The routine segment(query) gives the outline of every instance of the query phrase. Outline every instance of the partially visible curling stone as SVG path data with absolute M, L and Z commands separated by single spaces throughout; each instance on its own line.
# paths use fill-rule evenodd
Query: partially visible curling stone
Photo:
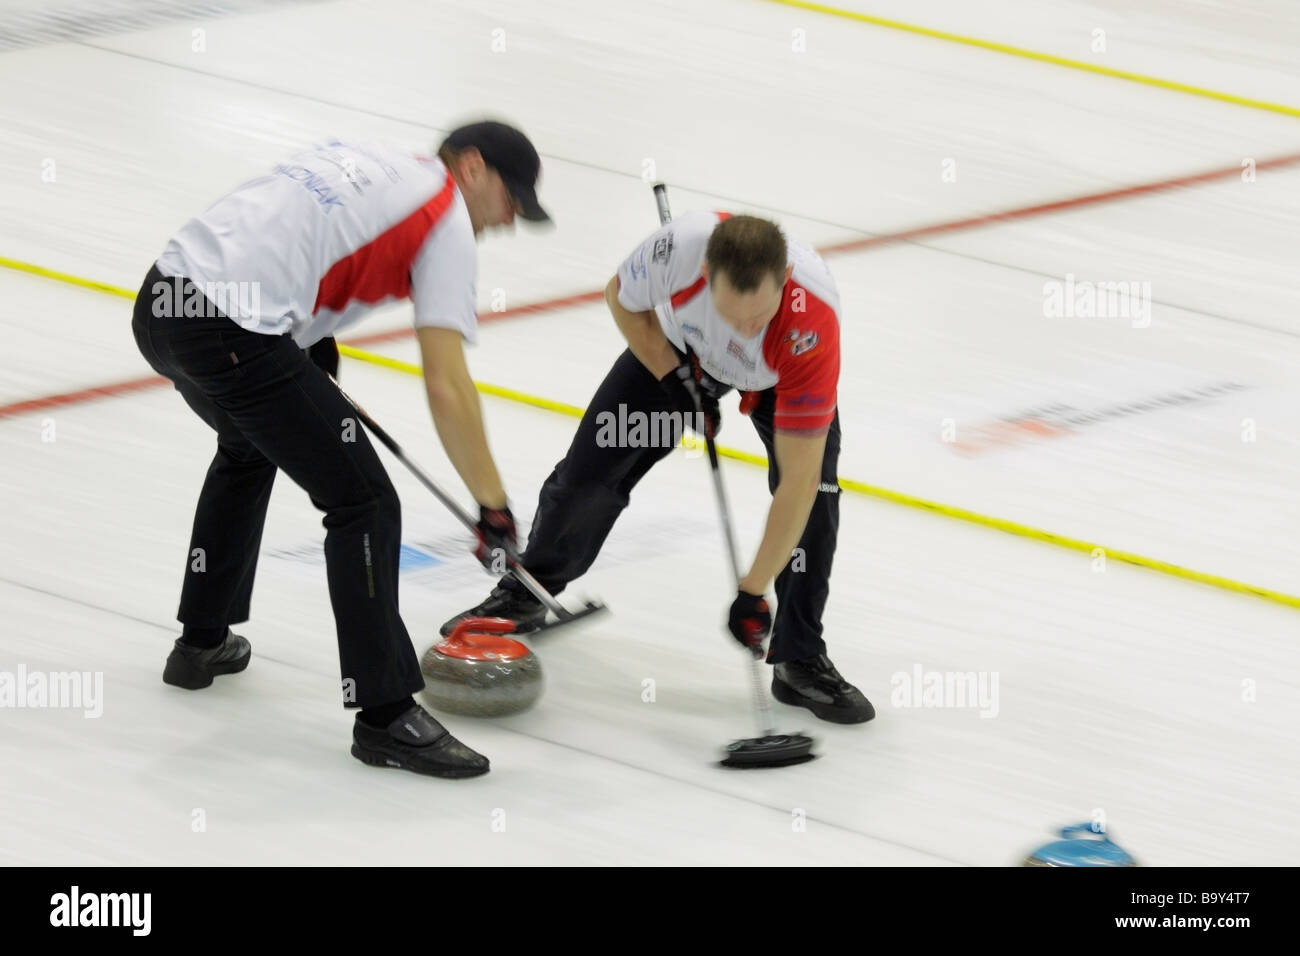
M 1030 853 L 1021 865 L 1031 867 L 1129 867 L 1138 865 L 1137 861 L 1123 849 L 1111 841 L 1106 833 L 1097 831 L 1090 822 L 1074 825 L 1060 829 L 1062 839 L 1046 844 Z
M 426 681 L 423 697 L 431 708 L 442 712 L 481 717 L 496 717 L 522 712 L 541 698 L 543 677 L 539 660 L 523 643 L 504 636 L 514 630 L 514 622 L 503 618 L 469 618 L 458 623 L 450 635 L 428 649 L 421 660 L 421 669 Z

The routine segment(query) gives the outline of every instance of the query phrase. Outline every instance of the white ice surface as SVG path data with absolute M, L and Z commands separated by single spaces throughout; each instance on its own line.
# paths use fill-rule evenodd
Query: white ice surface
M 822 758 L 801 768 L 739 775 L 710 765 L 725 741 L 752 733 L 743 660 L 717 627 L 729 595 L 705 462 L 678 452 L 646 479 L 578 593 L 600 595 L 615 613 L 537 645 L 549 683 L 537 709 L 501 722 L 448 717 L 451 729 L 494 761 L 488 777 L 456 784 L 373 770 L 351 759 L 322 561 L 305 558 L 323 537 L 317 512 L 289 481 L 276 486 L 248 635 L 255 657 L 247 673 L 191 695 L 161 684 L 193 505 L 213 439 L 168 388 L 0 419 L 2 670 L 103 672 L 103 717 L 52 709 L 0 709 L 0 860 L 16 863 L 604 863 L 1005 864 L 1100 808 L 1124 847 L 1150 864 L 1290 864 L 1300 848 L 1294 732 L 1300 720 L 1298 610 L 1076 553 L 847 493 L 826 626 L 832 659 L 877 705 L 875 722 L 840 728 L 777 705 L 781 726 L 815 733 Z M 8 51 L 0 57 L 0 255 L 134 289 L 171 231 L 235 182 L 325 134 L 377 135 L 425 149 L 458 120 L 486 111 L 520 122 L 541 148 L 555 231 L 488 237 L 481 246 L 481 306 L 499 289 L 511 306 L 598 288 L 654 220 L 643 164 L 671 183 L 674 206 L 764 211 L 818 245 L 1300 153 L 1300 120 L 763 3 L 422 2 L 310 3 Z M 1291 594 L 1300 593 L 1300 323 L 1296 309 L 1300 166 L 831 257 L 845 305 L 842 475 Z M 878 2 L 860 10 L 1297 106 L 1300 18 L 1287 4 L 934 2 Z M 125 300 L 6 270 L 0 273 L 0 405 L 143 376 Z M 595 304 L 486 324 L 470 362 L 479 379 L 583 405 L 620 347 L 609 317 Z M 440 506 L 394 461 L 407 541 L 446 560 L 403 575 L 403 611 L 418 649 L 490 585 Z M 1221 382 L 1238 388 L 1213 400 L 1116 418 L 1059 437 L 965 456 L 939 439 L 946 418 L 958 434 L 1045 404 L 1097 410 Z M 521 515 L 572 435 L 571 418 L 485 398 L 492 446 Z M 437 478 L 468 500 L 439 447 L 416 379 L 346 359 L 345 383 Z M 1043 282 L 1076 279 L 1151 282 L 1152 320 L 1044 318 Z M 998 674 L 998 714 L 892 706 L 891 675 L 922 669 Z M 729 462 L 725 469 L 745 550 L 760 536 L 767 489 L 761 470 Z M 723 443 L 758 452 L 752 431 L 729 403 Z M 397 307 L 370 318 L 354 334 L 402 328 L 410 313 Z M 376 350 L 414 362 L 409 339 Z M 1108 54 L 1089 51 L 1094 27 L 1107 30 Z M 791 30 L 806 29 L 807 53 L 791 51 Z

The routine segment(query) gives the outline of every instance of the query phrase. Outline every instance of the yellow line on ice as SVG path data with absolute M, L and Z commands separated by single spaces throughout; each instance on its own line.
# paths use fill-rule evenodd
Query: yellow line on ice
M 0 256 L 0 266 L 22 272 L 125 298 L 134 299 L 137 293 L 129 290 L 40 266 L 35 264 Z
M 476 382 L 475 386 L 480 393 L 578 418 L 583 414 L 584 408 L 559 402 L 500 386 Z M 420 366 L 339 343 L 338 347 L 340 354 L 383 367 L 418 376 L 423 374 Z
M 1286 606 L 1300 608 L 1300 597 L 1197 571 L 1129 552 L 1110 549 L 1096 543 L 1068 537 L 1015 522 L 920 498 L 852 479 L 840 478 L 840 485 L 844 490 L 931 512 L 1062 547 L 1091 554 L 1101 551 L 1106 557 L 1233 592 L 1251 595 Z M 0 266 L 133 300 L 135 292 L 25 262 L 0 256 Z M 496 385 L 475 383 L 481 393 L 573 417 L 582 417 L 583 408 Z M 409 374 L 421 375 L 418 366 L 340 343 L 340 353 L 356 359 Z M 767 458 L 719 445 L 719 456 L 766 468 Z M 702 447 L 702 442 L 688 436 L 682 442 L 689 447 Z
M 1193 570 L 1131 552 L 1110 549 L 1097 543 L 1057 534 L 1027 525 L 932 501 L 848 478 L 840 478 L 839 483 L 843 490 L 930 512 L 1091 555 L 1102 554 L 1108 560 L 1115 560 L 1230 591 L 1253 596 L 1290 607 L 1300 608 L 1300 597 Z M 475 383 L 480 393 L 578 418 L 584 413 L 582 408 L 520 391 L 484 383 Z M 383 367 L 418 376 L 423 372 L 417 365 L 341 344 L 338 348 L 343 355 Z M 769 465 L 765 457 L 719 445 L 719 456 L 765 468 Z M 686 447 L 702 448 L 704 443 L 699 439 L 688 436 L 681 442 Z
M 766 0 L 772 3 L 913 34 L 988 50 L 995 52 L 1132 82 L 1259 110 L 1300 118 L 1300 108 L 1246 97 L 1151 76 L 1102 66 L 1084 61 L 1048 54 L 1010 45 L 931 28 L 803 0 Z

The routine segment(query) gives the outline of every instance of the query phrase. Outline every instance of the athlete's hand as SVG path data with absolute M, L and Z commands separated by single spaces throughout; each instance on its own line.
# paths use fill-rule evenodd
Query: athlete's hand
M 663 378 L 660 383 L 676 408 L 689 416 L 702 413 L 704 433 L 711 438 L 716 437 L 721 425 L 720 409 L 717 399 L 702 387 L 695 375 L 695 370 L 692 363 L 683 363 Z
M 763 654 L 763 641 L 770 635 L 772 620 L 769 607 L 763 595 L 754 595 L 739 589 L 737 597 L 730 607 L 728 625 L 730 632 L 740 644 L 751 651 L 755 658 L 761 658 Z
M 493 573 L 504 574 L 508 569 L 508 559 L 518 557 L 518 536 L 515 520 L 508 506 L 501 509 L 490 509 L 480 505 L 480 519 L 475 526 L 477 541 L 474 554 L 484 568 Z
M 337 380 L 339 371 L 340 356 L 336 341 L 333 337 L 326 337 L 308 348 L 308 356 L 313 363 Z
M 703 393 L 716 401 L 731 391 L 732 387 L 716 380 L 703 370 L 698 357 L 693 351 L 689 351 L 688 356 L 694 378 Z

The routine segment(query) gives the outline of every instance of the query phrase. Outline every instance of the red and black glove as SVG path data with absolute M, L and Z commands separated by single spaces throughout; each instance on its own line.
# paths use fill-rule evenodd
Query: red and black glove
M 730 608 L 728 625 L 732 634 L 740 644 L 750 650 L 757 659 L 763 656 L 763 642 L 770 634 L 772 622 L 769 606 L 763 596 L 749 594 L 741 589 Z
M 491 509 L 480 505 L 480 518 L 475 526 L 477 542 L 474 552 L 476 559 L 490 572 L 502 574 L 509 570 L 508 559 L 518 559 L 518 536 L 515 520 L 508 506 L 501 509 Z

